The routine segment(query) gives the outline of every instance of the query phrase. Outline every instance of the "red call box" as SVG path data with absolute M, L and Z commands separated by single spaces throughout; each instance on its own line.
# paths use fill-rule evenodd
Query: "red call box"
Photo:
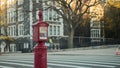
M 34 24 L 33 25 L 33 41 L 38 42 L 43 41 L 47 41 L 48 39 L 48 28 L 49 24 L 45 22 L 39 21 Z

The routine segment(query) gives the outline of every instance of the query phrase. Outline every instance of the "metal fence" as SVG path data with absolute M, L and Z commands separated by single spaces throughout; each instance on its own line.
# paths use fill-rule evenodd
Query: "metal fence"
M 74 37 L 73 44 L 74 42 L 73 47 L 75 48 L 88 47 L 93 46 L 91 47 L 100 46 L 104 46 L 102 45 L 106 46 L 111 45 L 116 45 L 120 44 L 120 40 L 113 39 L 109 38 L 97 38 L 83 37 Z M 0 43 L 0 47 L 5 46 L 4 50 L 7 52 L 19 52 L 19 51 L 24 53 L 25 52 L 32 52 L 34 48 L 34 47 L 36 44 L 37 43 L 33 42 L 33 40 L 29 38 L 22 38 L 20 39 L 15 39 L 15 40 L 11 42 L 5 41 L 0 41 L 3 42 L 7 43 L 5 44 Z M 54 51 L 52 50 L 57 51 L 61 49 L 67 49 L 69 45 L 68 44 L 68 37 L 53 37 L 52 39 L 53 43 L 50 43 L 48 40 L 47 43 L 49 43 L 48 50 L 50 51 Z M 2 49 L 1 47 L 0 50 Z
M 73 43 L 73 47 L 76 48 L 85 47 L 94 46 L 98 46 L 107 45 L 105 46 L 111 45 L 115 45 L 120 44 L 120 40 L 116 39 L 118 40 L 110 38 L 97 38 L 83 37 L 74 37 Z M 68 48 L 68 44 L 67 41 L 68 43 L 67 38 L 62 37 L 64 38 L 60 39 L 61 40 L 60 44 L 61 48 Z M 64 40 L 66 41 L 63 41 Z M 67 45 L 67 46 L 66 47 L 66 45 Z

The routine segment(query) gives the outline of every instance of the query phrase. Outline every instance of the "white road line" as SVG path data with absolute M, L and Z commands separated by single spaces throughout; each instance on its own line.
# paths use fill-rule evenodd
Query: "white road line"
M 53 68 L 51 67 L 46 67 L 49 68 Z
M 35 67 L 33 65 L 27 64 L 18 63 L 6 62 L 0 62 L 1 63 L 8 64 L 17 65 L 30 67 Z
M 48 65 L 61 66 L 68 67 L 81 68 L 90 68 L 92 67 L 87 67 L 79 66 L 69 65 L 59 64 L 53 63 L 55 64 L 51 63 L 48 63 Z M 18 65 L 26 66 L 30 66 L 28 64 L 26 65 L 27 64 L 15 63 L 16 64 L 12 63 L 4 62 L 3 63 L 11 64 Z M 7 61 L 11 61 L 15 62 L 14 61 L 19 62 L 30 63 L 34 63 L 29 61 L 24 61 L 18 60 L 20 61 L 16 60 L 5 60 Z M 47 68 L 51 68 L 53 67 L 49 67 Z M 32 67 L 31 65 L 30 67 Z M 0 61 L 0 63 L 1 63 L 1 62 Z
M 114 68 L 116 66 L 106 65 L 95 64 L 87 63 L 81 63 L 73 62 L 61 61 L 51 61 L 49 62 L 58 63 L 67 63 L 72 64 L 85 65 L 96 66 L 103 67 Z
M 7 61 L 18 62 L 30 63 L 34 63 L 34 61 L 29 62 L 31 61 L 21 60 L 5 60 Z
M 29 62 L 31 61 L 19 60 L 3 60 L 6 61 L 16 62 L 20 63 L 18 62 L 30 63 L 35 63 L 33 61 Z
M 105 64 L 110 65 L 120 65 L 120 64 L 116 63 L 112 63 L 106 62 L 102 62 L 90 61 L 80 61 L 78 62 L 90 63 L 95 63 L 99 64 L 103 64 L 107 65 Z
M 81 62 L 70 62 L 71 60 L 70 61 L 60 61 L 58 60 L 56 61 L 54 60 L 54 61 L 49 61 L 49 62 L 54 62 L 56 64 L 55 62 L 58 62 L 58 63 L 69 63 L 69 64 L 78 64 L 78 65 L 90 65 L 91 66 L 109 67 L 109 68 L 114 68 L 115 66 L 112 66 L 112 65 L 92 64 L 92 62 L 91 61 L 83 61 L 83 62 L 91 62 L 91 63 L 82 63 L 82 61 Z M 34 63 L 34 62 L 30 62 L 30 61 L 22 61 L 22 60 L 6 60 L 6 61 L 13 61 L 13 62 L 16 61 L 16 62 L 24 62 L 24 63 Z M 25 65 L 25 64 L 16 63 L 16 65 L 18 64 L 18 65 L 22 65 L 22 66 L 29 66 L 29 65 Z M 94 63 L 102 63 L 102 62 L 94 62 Z M 63 64 L 59 64 L 59 65 L 57 64 L 58 66 L 61 65 L 62 66 Z M 52 63 L 48 63 L 48 65 Z M 118 65 L 118 64 L 114 64 L 114 65 Z M 113 64 L 112 62 L 111 64 Z M 53 66 L 54 64 L 52 64 Z M 34 67 L 32 66 L 32 67 Z M 74 60 L 75 61 L 75 60 Z M 104 62 L 103 62 L 104 63 Z M 13 63 L 14 64 L 14 63 Z M 110 63 L 109 63 L 110 64 Z M 31 66 L 31 65 L 30 65 Z M 64 65 L 65 66 L 65 65 Z M 68 65 L 67 65 L 68 66 Z
M 90 67 L 79 66 L 69 65 L 59 64 L 53 63 L 48 63 L 48 65 L 59 66 L 67 67 L 80 68 L 92 68 Z
M 120 64 L 116 63 L 103 62 L 99 61 L 101 62 L 97 61 L 88 61 L 84 60 L 86 61 L 81 61 L 71 60 L 67 60 L 66 62 L 70 62 L 83 63 L 91 63 L 102 64 L 107 65 L 105 64 L 110 65 L 120 65 Z M 33 62 L 22 60 L 17 61 L 19 60 L 7 60 L 5 61 L 11 61 L 22 62 L 31 63 L 35 63 Z M 65 62 L 66 61 L 60 60 L 52 60 L 49 62 L 54 61 L 61 61 Z
M 120 63 L 120 61 L 118 60 L 107 60 L 109 61 L 105 60 L 81 60 L 84 61 L 90 61 L 97 62 L 101 62 L 112 63 Z M 78 62 L 79 62 L 79 61 L 78 60 Z
M 0 63 L 4 63 L 4 64 L 20 65 L 20 66 L 34 67 L 34 65 L 30 65 L 30 64 L 22 64 L 22 63 L 12 63 L 12 62 L 0 62 Z M 29 61 L 19 61 L 20 62 L 34 63 Z M 3 67 L 3 68 L 11 68 L 11 67 Z M 11 60 L 11 61 L 18 61 L 18 60 Z M 52 68 L 52 67 L 48 67 L 48 68 Z M 7 60 L 6 60 L 7 61 Z M 12 67 L 13 68 L 13 67 Z
M 0 65 L 0 68 L 15 68 L 13 67 L 4 66 Z
M 105 64 L 110 65 L 120 65 L 119 63 L 114 63 L 116 62 L 112 63 L 113 62 L 109 63 L 111 62 L 107 62 L 95 61 L 88 61 L 84 60 L 86 61 L 81 61 L 71 60 L 67 60 L 67 62 L 72 62 L 85 63 L 94 63 L 99 64 L 103 64 L 107 65 Z M 60 61 L 58 60 L 52 60 L 55 61 Z M 64 60 L 59 60 L 62 61 Z M 120 62 L 120 61 L 119 60 L 119 62 Z

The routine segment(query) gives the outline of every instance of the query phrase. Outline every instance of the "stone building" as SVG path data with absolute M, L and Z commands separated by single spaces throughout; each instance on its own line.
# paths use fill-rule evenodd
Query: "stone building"
M 44 10 L 42 9 L 46 7 L 43 4 L 43 0 L 13 0 L 9 2 L 8 3 L 7 7 L 8 7 L 7 13 L 8 23 L 9 27 L 8 25 L 7 31 L 8 35 L 13 37 L 15 41 L 11 43 L 10 44 L 10 50 L 13 49 L 11 48 L 16 49 L 11 52 L 15 51 L 30 52 L 33 48 L 35 44 L 35 42 L 33 42 L 32 33 L 32 27 L 33 23 L 35 23 L 38 19 L 38 14 L 39 10 Z M 56 19 L 52 17 L 57 17 L 58 15 L 52 10 L 48 10 L 50 9 L 43 11 L 43 21 L 45 21 L 49 23 L 49 28 L 48 26 L 49 30 L 48 33 L 50 38 L 53 39 L 59 38 L 59 37 L 63 36 L 63 26 L 62 19 Z M 54 40 L 53 41 L 55 46 L 59 46 L 59 43 Z

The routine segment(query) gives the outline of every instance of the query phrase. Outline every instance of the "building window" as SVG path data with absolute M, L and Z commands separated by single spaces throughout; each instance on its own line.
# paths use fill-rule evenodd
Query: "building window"
M 11 24 L 11 11 L 9 14 L 9 21 Z
M 57 21 L 60 21 L 60 17 L 57 13 Z
M 15 25 L 11 25 L 13 26 L 9 26 L 7 29 L 7 32 L 9 36 L 16 36 L 16 26 Z
M 28 43 L 24 43 L 24 48 L 29 48 L 29 47 Z
M 23 4 L 23 0 L 18 0 L 18 5 L 19 5 Z
M 39 0 L 36 0 L 36 3 L 39 3 Z
M 18 35 L 24 35 L 24 28 L 23 24 L 19 24 L 21 25 L 18 25 Z
M 15 18 L 16 14 L 15 15 L 15 10 L 11 10 L 13 11 L 8 11 L 7 15 L 8 23 L 14 23 L 15 22 Z
M 7 19 L 8 19 L 8 23 L 10 23 L 10 12 L 8 12 Z
M 52 18 L 53 16 L 53 21 L 56 21 L 57 17 L 57 15 L 55 11 L 53 11 L 53 15 Z
M 8 27 L 7 30 L 7 34 L 10 35 L 10 27 Z
M 48 15 L 50 21 L 51 19 L 52 21 L 52 9 L 49 9 L 49 17 Z
M 50 30 L 50 35 L 52 35 L 52 26 L 50 24 L 50 29 L 49 32 Z
M 56 35 L 56 26 L 54 26 L 54 35 Z
M 16 20 L 16 11 L 14 11 L 14 23 Z
M 13 31 L 13 26 L 11 26 L 10 29 L 10 36 L 13 36 L 14 32 L 13 33 L 14 29 Z
M 11 12 L 11 22 L 14 22 L 14 12 Z
M 61 17 L 52 9 L 48 9 L 49 10 L 45 10 L 44 13 L 44 20 L 55 21 L 60 21 L 59 17 Z M 59 4 L 58 4 L 55 2 L 47 2 L 48 4 L 56 7 L 60 7 Z M 46 9 L 49 7 L 43 4 L 44 6 L 43 5 L 44 9 Z
M 49 30 L 49 35 L 53 35 L 51 36 L 55 35 L 53 36 L 59 36 L 60 34 L 60 26 L 58 25 L 50 25 Z
M 44 13 L 44 17 L 43 15 L 44 20 L 46 20 L 47 22 L 48 18 L 48 10 L 45 10 Z
M 36 17 L 37 21 L 39 18 L 38 14 L 39 12 L 40 11 L 36 11 Z
M 13 27 L 14 31 L 14 36 L 16 36 L 16 26 Z
M 91 37 L 94 38 L 99 38 L 100 36 L 100 29 L 92 29 L 91 32 Z
M 60 25 L 59 27 L 58 25 L 57 30 L 58 35 L 60 35 Z
M 23 21 L 23 14 L 22 9 L 19 9 L 18 12 L 18 21 Z

